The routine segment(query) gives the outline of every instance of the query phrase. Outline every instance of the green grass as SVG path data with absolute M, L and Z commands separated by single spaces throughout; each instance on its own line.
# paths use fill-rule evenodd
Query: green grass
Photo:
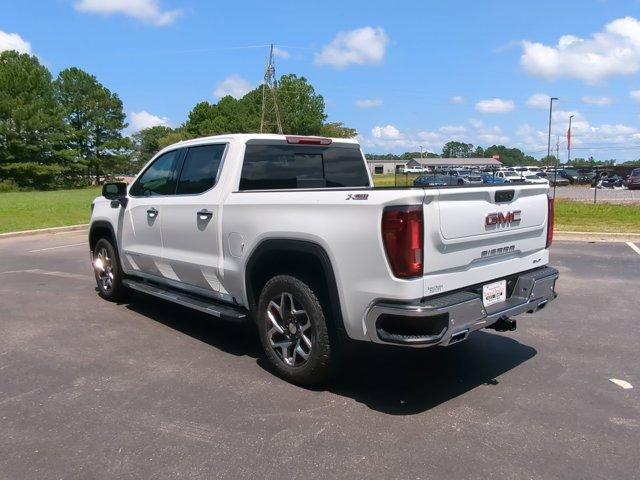
M 64 226 L 88 223 L 90 216 L 90 204 L 95 197 L 100 195 L 101 187 L 93 187 L 84 189 L 31 192 L 18 192 L 0 193 L 0 233 L 42 228 Z
M 595 204 L 557 199 L 555 205 L 555 231 L 564 231 L 597 232 L 618 233 L 640 233 L 640 205 Z
M 100 187 L 83 189 L 36 192 L 20 192 L 0 193 L 0 233 L 41 228 L 63 226 L 87 223 L 89 219 L 91 201 L 100 194 Z M 566 200 L 556 200 L 555 230 L 563 231 L 640 233 L 640 205 L 593 204 Z M 394 185 L 394 175 L 375 175 L 377 186 Z M 404 180 L 404 175 L 397 178 Z
M 400 174 L 396 175 L 392 174 L 379 174 L 373 176 L 374 183 L 376 187 L 408 186 L 413 186 L 413 181 L 421 174 L 406 174 L 408 175 Z

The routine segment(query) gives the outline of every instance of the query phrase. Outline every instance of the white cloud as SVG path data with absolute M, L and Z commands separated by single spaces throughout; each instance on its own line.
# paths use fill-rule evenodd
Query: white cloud
M 640 71 L 640 21 L 632 17 L 623 17 L 615 20 L 607 24 L 603 31 L 595 33 L 589 38 L 585 39 L 570 35 L 563 35 L 555 46 L 546 45 L 540 42 L 522 41 L 523 54 L 519 60 L 524 71 L 530 75 L 547 79 L 574 78 L 590 83 L 595 83 L 607 77 L 619 75 L 630 75 Z
M 532 108 L 545 109 L 549 108 L 550 100 L 550 96 L 546 94 L 539 93 L 530 96 L 526 102 L 526 105 Z
M 383 100 L 378 98 L 373 98 L 375 99 L 360 99 L 355 102 L 355 105 L 359 108 L 374 108 L 379 107 L 383 105 Z
M 315 55 L 315 63 L 318 65 L 328 65 L 332 67 L 342 69 L 352 64 L 361 65 L 376 65 L 381 63 L 385 55 L 386 49 L 388 42 L 388 38 L 384 30 L 380 27 L 375 28 L 371 27 L 365 27 L 357 29 L 338 33 L 334 39 L 327 45 L 323 48 L 321 52 Z
M 611 97 L 601 96 L 583 96 L 582 99 L 583 103 L 590 105 L 601 106 L 607 106 L 613 104 L 613 100 Z
M 130 120 L 129 128 L 132 132 L 136 132 L 144 129 L 149 128 L 156 126 L 170 126 L 170 120 L 166 117 L 160 117 L 143 110 L 139 112 L 131 112 L 129 116 Z
M 290 57 L 290 53 L 286 50 L 277 46 L 274 46 L 273 50 L 274 56 L 275 56 L 282 59 L 287 59 Z
M 629 96 L 634 100 L 638 102 L 640 102 L 640 90 L 632 90 L 634 91 L 630 91 Z
M 464 99 L 462 96 L 456 95 L 458 96 L 454 96 L 450 99 L 450 103 L 455 105 L 459 105 L 464 103 Z
M 111 14 L 119 13 L 156 26 L 166 26 L 173 22 L 184 13 L 180 10 L 165 11 L 161 8 L 159 0 L 79 0 L 75 5 L 76 10 L 86 13 Z
M 400 132 L 395 126 L 389 124 L 385 126 L 375 126 L 371 132 L 374 138 L 385 139 L 392 139 L 394 140 L 402 138 L 402 134 Z
M 15 33 L 7 33 L 1 30 L 0 31 L 0 52 L 10 50 L 14 50 L 20 53 L 32 54 L 32 52 L 30 43 L 24 40 L 19 34 Z
M 238 75 L 233 74 L 228 77 L 217 86 L 214 92 L 214 97 L 220 98 L 229 95 L 237 99 L 242 97 L 254 88 L 249 81 Z
M 593 125 L 578 111 L 557 110 L 553 112 L 552 121 L 552 151 L 555 152 L 555 146 L 558 136 L 561 143 L 560 150 L 566 152 L 566 136 L 569 120 L 569 116 L 573 115 L 572 124 L 572 146 L 576 147 L 587 148 L 604 144 L 623 144 L 640 139 L 640 134 L 637 128 L 622 124 L 605 124 Z M 534 152 L 538 157 L 546 154 L 548 133 L 546 128 L 537 129 L 528 124 L 524 124 L 515 132 L 518 142 L 514 145 L 528 152 Z M 583 156 L 583 153 L 579 154 L 575 153 L 574 155 Z
M 515 103 L 511 100 L 505 100 L 498 98 L 491 99 L 482 100 L 476 103 L 475 107 L 478 112 L 482 113 L 491 114 L 495 114 L 504 113 L 512 111 L 515 107 Z

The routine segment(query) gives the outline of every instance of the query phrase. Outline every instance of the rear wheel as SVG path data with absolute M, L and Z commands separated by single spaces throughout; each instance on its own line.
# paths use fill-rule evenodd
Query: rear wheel
M 101 238 L 96 244 L 93 253 L 93 268 L 100 296 L 110 301 L 117 301 L 123 299 L 125 295 L 125 288 L 122 284 L 122 271 L 113 245 L 107 238 Z
M 258 328 L 262 345 L 266 358 L 277 373 L 285 379 L 293 383 L 307 386 L 320 385 L 326 382 L 330 376 L 333 356 L 332 347 L 322 306 L 315 292 L 305 283 L 294 277 L 286 275 L 280 275 L 270 279 L 264 287 L 260 296 L 257 313 Z

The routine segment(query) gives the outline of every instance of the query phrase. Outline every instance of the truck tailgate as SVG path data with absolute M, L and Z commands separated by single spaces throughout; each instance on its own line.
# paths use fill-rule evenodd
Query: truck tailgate
M 519 185 L 476 188 L 455 188 L 441 189 L 435 194 L 426 193 L 424 208 L 424 262 L 425 296 L 483 282 L 544 265 L 549 260 L 546 248 L 546 230 L 548 211 L 547 185 Z

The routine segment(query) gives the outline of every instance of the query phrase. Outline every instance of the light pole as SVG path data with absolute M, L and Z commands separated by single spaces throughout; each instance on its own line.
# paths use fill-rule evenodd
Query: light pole
M 549 167 L 550 148 L 551 130 L 552 116 L 553 102 L 557 100 L 560 100 L 556 97 L 551 97 L 550 100 L 549 116 L 548 133 L 548 141 L 547 162 L 546 162 Z
M 568 165 L 570 163 L 571 155 L 571 131 L 572 119 L 575 115 L 571 115 L 569 118 L 569 126 L 567 136 L 567 141 L 568 141 L 567 146 L 568 154 L 567 161 Z

